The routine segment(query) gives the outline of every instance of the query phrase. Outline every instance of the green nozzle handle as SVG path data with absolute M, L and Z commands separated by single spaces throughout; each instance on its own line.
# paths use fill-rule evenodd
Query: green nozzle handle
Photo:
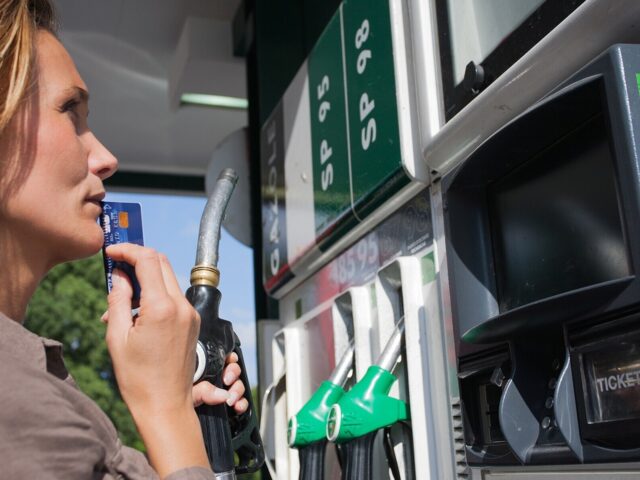
M 388 371 L 379 366 L 370 366 L 362 380 L 355 385 L 345 394 L 330 409 L 326 424 L 326 436 L 331 442 L 343 443 L 362 436 L 398 422 L 408 419 L 408 411 L 406 403 L 401 400 L 390 397 L 388 393 L 397 378 Z
M 331 406 L 339 400 L 344 394 L 344 390 L 339 386 L 329 381 L 324 381 L 311 398 L 298 413 L 289 420 L 288 431 L 288 442 L 291 447 L 298 448 L 306 446 L 310 444 L 326 438 L 326 430 L 325 426 L 327 415 Z
M 296 415 L 289 420 L 288 429 L 288 442 L 290 447 L 297 448 L 303 447 L 315 442 L 326 439 L 325 424 L 330 407 L 342 397 L 344 391 L 342 387 L 345 383 L 352 368 L 354 353 L 353 341 L 351 342 L 336 365 L 329 379 L 323 382 L 311 398 Z

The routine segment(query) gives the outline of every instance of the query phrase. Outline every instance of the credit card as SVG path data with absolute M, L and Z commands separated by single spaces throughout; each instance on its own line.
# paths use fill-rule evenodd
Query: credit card
M 128 242 L 144 246 L 141 211 L 141 206 L 137 203 L 102 201 L 103 212 L 100 217 L 100 223 L 104 236 L 103 254 L 107 291 L 111 292 L 113 285 L 112 273 L 115 268 L 119 269 L 125 273 L 131 281 L 133 288 L 133 300 L 140 300 L 140 286 L 132 266 L 126 263 L 112 260 L 105 252 L 106 247 L 115 244 Z

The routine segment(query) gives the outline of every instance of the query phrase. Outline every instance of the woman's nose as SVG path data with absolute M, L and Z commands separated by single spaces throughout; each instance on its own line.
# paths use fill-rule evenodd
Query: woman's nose
M 88 134 L 91 135 L 91 146 L 89 158 L 89 168 L 91 172 L 98 176 L 101 180 L 105 180 L 114 174 L 118 167 L 118 161 L 114 155 L 91 133 Z

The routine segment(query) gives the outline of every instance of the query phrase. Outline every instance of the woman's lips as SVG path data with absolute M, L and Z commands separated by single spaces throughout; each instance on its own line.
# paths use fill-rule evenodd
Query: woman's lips
M 105 197 L 105 192 L 103 191 L 95 194 L 91 195 L 86 198 L 86 201 L 95 204 L 101 208 L 101 202 Z
M 102 211 L 102 206 L 101 202 L 104 198 L 105 196 L 105 192 L 99 192 L 97 193 L 92 195 L 86 198 L 86 202 L 95 206 L 97 211 L 95 216 L 98 216 Z

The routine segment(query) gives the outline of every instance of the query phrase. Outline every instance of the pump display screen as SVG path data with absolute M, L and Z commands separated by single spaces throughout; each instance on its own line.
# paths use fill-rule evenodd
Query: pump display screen
M 489 217 L 495 262 L 496 282 L 499 307 L 501 313 L 536 301 L 591 285 L 628 276 L 630 272 L 629 261 L 624 238 L 614 169 L 607 134 L 608 130 L 603 115 L 597 115 L 491 185 L 488 190 Z

